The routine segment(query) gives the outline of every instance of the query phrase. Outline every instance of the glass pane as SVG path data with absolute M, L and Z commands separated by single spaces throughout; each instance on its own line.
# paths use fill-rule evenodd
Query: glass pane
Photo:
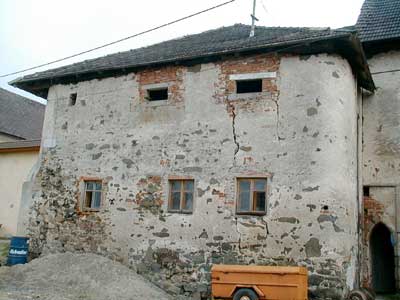
M 242 192 L 250 191 L 250 180 L 240 180 L 239 183 L 239 191 Z
M 94 183 L 92 182 L 86 182 L 86 190 L 93 190 L 94 188 Z
M 172 192 L 171 195 L 172 199 L 171 200 L 170 206 L 171 205 L 170 209 L 175 210 L 180 210 L 180 199 L 181 193 L 179 192 Z
M 265 192 L 254 192 L 254 196 L 253 194 L 254 199 L 253 199 L 255 206 L 255 211 L 261 212 L 265 212 L 265 201 L 266 197 Z
M 240 192 L 239 197 L 239 204 L 238 211 L 242 212 L 249 211 L 250 211 L 250 192 Z
M 101 182 L 96 182 L 95 185 L 95 189 L 97 190 L 101 190 L 102 189 L 102 185 Z
M 192 211 L 193 207 L 193 194 L 191 193 L 187 193 L 186 191 L 185 196 L 185 207 L 183 207 L 183 210 L 190 211 Z
M 172 191 L 180 191 L 181 189 L 181 181 L 176 180 L 172 180 L 171 183 L 171 187 Z
M 265 191 L 266 187 L 267 180 L 263 179 L 257 179 L 259 180 L 255 180 L 255 190 L 260 191 Z
M 192 191 L 193 193 L 194 184 L 192 180 L 187 180 L 183 183 L 185 183 L 185 186 L 184 187 L 186 191 Z
M 90 208 L 100 208 L 101 200 L 101 192 L 94 192 L 93 194 L 92 207 Z
M 92 192 L 90 191 L 86 191 L 85 196 L 85 200 L 84 207 L 86 208 L 90 208 L 92 203 Z

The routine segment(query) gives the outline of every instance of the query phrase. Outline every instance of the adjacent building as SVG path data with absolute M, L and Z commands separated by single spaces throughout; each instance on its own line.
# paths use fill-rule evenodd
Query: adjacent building
M 24 183 L 31 181 L 31 170 L 36 163 L 39 155 L 41 133 L 45 109 L 44 105 L 0 88 L 0 208 L 0 237 L 9 237 L 17 234 L 18 217 L 20 212 L 21 204 L 21 197 L 23 190 Z
M 377 291 L 384 292 L 393 291 L 400 288 L 400 275 L 399 260 L 400 248 L 399 244 L 400 218 L 400 2 L 393 0 L 367 0 L 364 4 L 356 26 L 366 54 L 373 78 L 377 88 L 374 94 L 364 93 L 363 98 L 363 134 L 362 179 L 364 187 L 363 216 L 361 224 L 363 228 L 362 241 L 363 247 L 362 274 L 362 285 L 372 287 Z

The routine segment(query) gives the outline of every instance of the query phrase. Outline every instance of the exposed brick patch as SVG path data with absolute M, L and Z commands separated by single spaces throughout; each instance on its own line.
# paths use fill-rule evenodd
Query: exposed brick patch
M 136 195 L 136 202 L 141 209 L 147 210 L 154 214 L 158 214 L 163 203 L 162 196 L 163 194 L 161 182 L 161 176 L 148 176 L 144 178 L 141 178 L 137 184 L 140 190 Z
M 372 230 L 377 223 L 381 222 L 383 214 L 385 209 L 384 205 L 375 199 L 371 197 L 363 197 L 363 207 L 364 211 L 363 218 L 363 260 L 362 264 L 363 266 L 362 279 L 361 286 L 367 288 L 372 288 L 372 276 L 370 268 L 370 256 L 369 252 L 370 247 L 369 242 L 369 236 Z
M 215 97 L 218 103 L 223 103 L 226 99 L 227 95 L 236 93 L 236 85 L 235 81 L 229 79 L 229 75 L 248 73 L 271 72 L 276 72 L 279 70 L 280 62 L 280 57 L 275 54 L 260 54 L 247 57 L 243 57 L 231 58 L 218 64 L 221 70 L 219 81 L 216 85 L 218 87 L 218 91 Z M 276 83 L 276 78 L 267 78 L 262 80 L 262 92 L 271 92 L 273 96 L 278 96 L 278 89 Z
M 155 68 L 151 68 L 138 72 L 137 75 L 139 86 L 140 103 L 146 102 L 147 90 L 142 86 L 150 84 L 171 83 L 168 89 L 169 97 L 168 99 L 170 103 L 183 103 L 183 93 L 184 89 L 183 80 L 183 75 L 186 69 L 186 68 L 179 66 L 166 66 L 166 67 L 154 69 Z

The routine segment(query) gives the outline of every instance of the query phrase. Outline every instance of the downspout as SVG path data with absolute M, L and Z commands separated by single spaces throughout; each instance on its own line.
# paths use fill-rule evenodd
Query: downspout
M 357 197 L 358 201 L 357 206 L 357 234 L 358 238 L 357 257 L 357 272 L 356 283 L 355 281 L 356 288 L 360 288 L 362 280 L 362 260 L 363 238 L 363 208 L 362 210 L 363 202 L 363 192 L 362 169 L 362 160 L 363 126 L 363 92 L 361 88 L 356 83 L 357 89 L 357 102 L 358 106 L 357 123 Z

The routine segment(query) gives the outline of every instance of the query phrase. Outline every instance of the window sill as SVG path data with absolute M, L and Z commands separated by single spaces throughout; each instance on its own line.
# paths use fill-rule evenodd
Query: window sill
M 272 93 L 270 92 L 255 92 L 253 93 L 242 93 L 236 94 L 238 93 L 230 94 L 228 96 L 228 101 L 245 100 L 254 100 L 254 99 L 267 97 L 270 98 L 272 97 Z
M 168 210 L 168 213 L 181 214 L 189 215 L 194 213 L 192 211 L 188 211 L 174 210 Z
M 98 212 L 101 210 L 99 209 L 91 209 L 85 208 L 80 212 L 85 213 L 93 213 Z
M 169 100 L 157 100 L 151 101 L 146 99 L 144 103 L 146 107 L 156 107 L 167 106 L 171 103 L 170 102 Z
M 264 212 L 236 212 L 236 215 L 243 216 L 264 216 L 268 213 Z

